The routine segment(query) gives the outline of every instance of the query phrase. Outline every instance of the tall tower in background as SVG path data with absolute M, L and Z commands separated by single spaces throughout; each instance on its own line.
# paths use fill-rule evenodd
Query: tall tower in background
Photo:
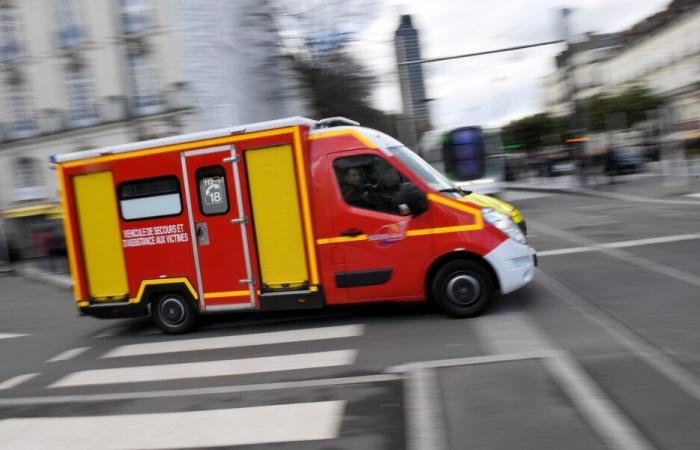
M 399 26 L 395 33 L 395 46 L 401 93 L 402 99 L 403 113 L 409 123 L 413 122 L 411 127 L 414 135 L 412 138 L 406 135 L 407 130 L 405 126 L 400 127 L 404 130 L 402 140 L 406 137 L 408 141 L 415 140 L 425 132 L 431 129 L 430 113 L 426 99 L 423 70 L 421 64 L 401 65 L 402 62 L 421 60 L 421 53 L 418 32 L 414 27 L 410 15 L 401 15 Z

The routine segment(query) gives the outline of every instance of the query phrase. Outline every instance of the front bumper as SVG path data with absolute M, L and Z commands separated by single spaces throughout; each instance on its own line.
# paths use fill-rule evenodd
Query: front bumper
M 501 293 L 506 294 L 516 290 L 530 282 L 534 276 L 536 264 L 536 253 L 530 246 L 520 243 L 508 238 L 484 257 L 489 262 L 496 273 L 500 286 Z

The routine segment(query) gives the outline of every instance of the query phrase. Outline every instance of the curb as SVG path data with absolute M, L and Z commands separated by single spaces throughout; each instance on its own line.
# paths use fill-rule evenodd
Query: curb
M 569 194 L 603 198 L 624 201 L 646 203 L 673 204 L 700 206 L 700 201 L 687 200 L 665 199 L 642 197 L 626 194 L 620 194 L 583 188 L 562 188 L 544 187 L 524 185 L 509 185 L 505 188 L 508 190 L 556 193 L 564 193 Z
M 36 267 L 18 267 L 15 272 L 23 277 L 36 281 L 40 281 L 51 285 L 57 287 L 69 290 L 72 289 L 73 285 L 72 281 L 69 276 L 48 273 L 35 268 Z

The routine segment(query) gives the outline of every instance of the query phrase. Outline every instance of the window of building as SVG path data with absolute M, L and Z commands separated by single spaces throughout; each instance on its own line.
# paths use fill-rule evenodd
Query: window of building
M 77 0 L 55 0 L 57 19 L 59 28 L 58 33 L 59 45 L 63 48 L 70 48 L 79 45 L 85 39 L 85 30 L 81 23 L 79 7 Z
M 124 220 L 135 220 L 179 215 L 182 211 L 181 195 L 178 179 L 173 176 L 166 176 L 157 178 L 145 179 L 121 183 L 118 188 L 118 193 L 121 215 Z
M 213 166 L 199 169 L 196 174 L 199 195 L 200 209 L 203 215 L 207 216 L 224 214 L 229 211 L 229 201 L 228 201 L 226 180 L 224 168 L 220 166 Z
M 67 88 L 69 112 L 69 119 L 71 123 L 78 126 L 93 123 L 97 115 L 96 109 L 92 99 L 92 87 L 89 79 L 87 75 L 87 70 L 81 67 L 69 67 L 67 75 Z
M 405 181 L 404 177 L 385 160 L 375 155 L 362 155 L 336 159 L 333 163 L 341 194 L 345 202 L 351 206 L 394 214 L 400 214 L 397 202 L 397 197 L 401 183 Z
M 137 113 L 147 113 L 162 106 L 162 99 L 159 93 L 157 71 L 152 55 L 146 51 L 129 54 L 129 65 L 133 86 L 133 105 Z
M 36 130 L 36 125 L 31 108 L 31 95 L 28 87 L 19 74 L 16 73 L 11 76 L 6 85 L 6 96 L 10 120 L 8 130 L 9 134 L 11 138 L 21 138 L 31 136 Z
M 40 185 L 39 178 L 39 164 L 36 159 L 23 157 L 21 158 L 17 158 L 14 163 L 14 167 L 15 187 L 18 189 L 35 187 Z
M 122 13 L 122 19 L 123 29 L 125 33 L 137 33 L 145 31 L 152 27 L 153 23 L 152 18 L 151 6 L 148 0 L 120 0 Z
M 19 59 L 23 56 L 20 41 L 20 31 L 19 17 L 16 9 L 12 8 L 8 5 L 4 5 L 0 4 L 0 60 L 5 63 L 13 62 Z

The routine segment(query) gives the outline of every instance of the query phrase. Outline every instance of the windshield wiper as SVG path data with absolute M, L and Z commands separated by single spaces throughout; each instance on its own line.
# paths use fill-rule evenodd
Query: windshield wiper
M 472 192 L 470 191 L 466 191 L 458 187 L 454 187 L 450 188 L 447 188 L 439 190 L 438 192 L 443 193 L 457 193 L 463 195 L 468 195 Z

